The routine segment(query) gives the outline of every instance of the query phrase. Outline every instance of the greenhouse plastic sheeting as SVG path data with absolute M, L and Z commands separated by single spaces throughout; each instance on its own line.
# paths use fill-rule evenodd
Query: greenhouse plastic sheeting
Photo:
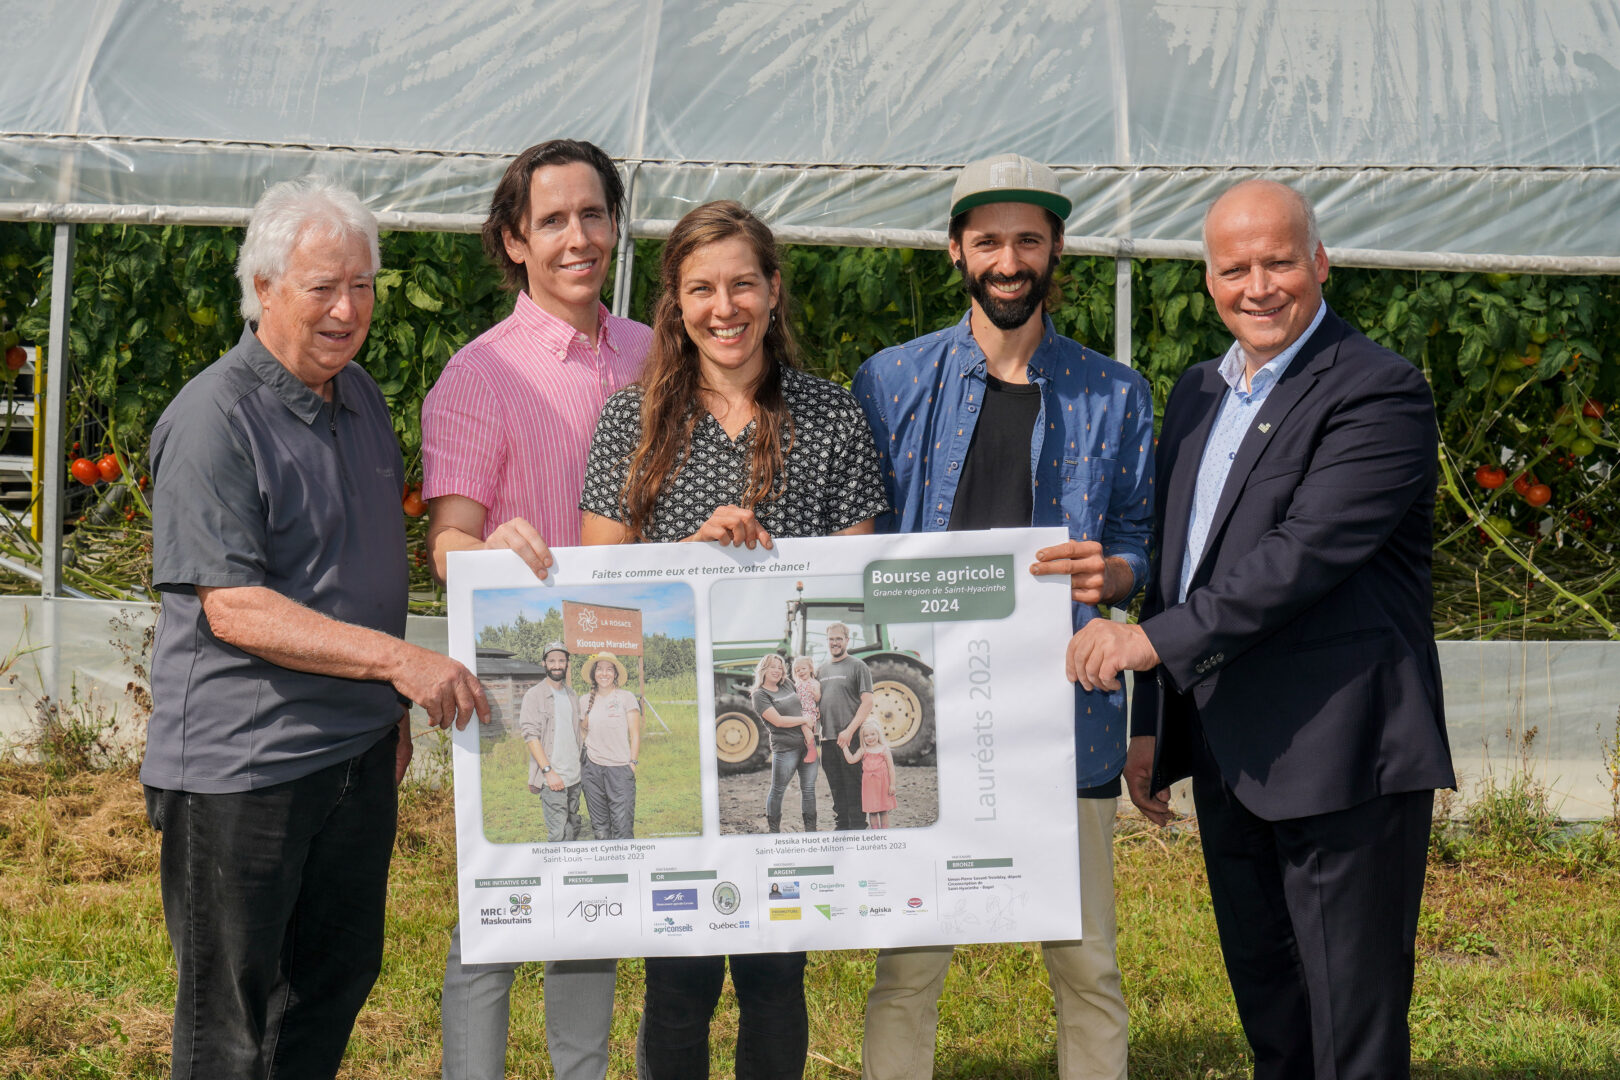
M 1076 206 L 1068 230 L 1084 250 L 1192 253 L 1203 205 L 1223 185 L 1259 169 L 1293 181 L 1317 199 L 1329 245 L 1339 249 L 1561 260 L 1568 269 L 1619 269 L 1613 227 L 1620 203 L 1620 0 L 1078 0 L 1042 5 L 967 4 L 957 0 L 687 0 L 330 4 L 299 0 L 83 0 L 72 4 L 0 0 L 8 51 L 0 72 L 0 218 L 238 222 L 269 182 L 319 168 L 352 183 L 391 227 L 470 228 L 483 217 L 491 188 L 511 154 L 539 139 L 566 134 L 599 142 L 636 174 L 631 219 L 653 236 L 705 198 L 740 197 L 794 238 L 850 242 L 938 242 L 954 166 L 1010 148 L 1056 165 Z
M 1571 820 L 1607 817 L 1613 809 L 1603 753 L 1617 741 L 1616 716 L 1620 697 L 1620 642 L 1439 642 L 1449 733 L 1464 802 L 1476 795 L 1485 782 L 1506 783 L 1516 770 L 1526 770 L 1548 788 L 1554 810 Z M 0 597 L 0 656 L 10 650 L 12 661 L 0 682 L 0 746 L 24 743 L 37 726 L 41 701 L 57 700 L 83 721 L 100 725 L 125 747 L 138 746 L 144 735 L 131 691 L 136 663 L 143 663 L 142 635 L 156 619 L 155 606 L 101 601 Z M 448 645 L 445 619 L 411 616 L 406 639 L 442 653 Z M 433 736 L 425 733 L 425 716 L 414 711 L 419 751 Z M 424 753 L 419 763 L 430 771 L 435 766 Z

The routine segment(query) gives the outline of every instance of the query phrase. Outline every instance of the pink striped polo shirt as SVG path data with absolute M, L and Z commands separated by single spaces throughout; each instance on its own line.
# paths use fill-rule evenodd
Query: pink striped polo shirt
M 422 417 L 424 499 L 453 494 L 472 499 L 486 508 L 485 536 L 511 517 L 525 517 L 552 547 L 579 545 L 581 525 L 579 505 L 588 451 L 606 397 L 638 378 L 651 343 L 652 329 L 641 323 L 616 317 L 600 304 L 599 348 L 593 350 L 586 336 L 536 305 L 527 294 L 520 291 L 512 314 L 454 354 L 424 401 Z

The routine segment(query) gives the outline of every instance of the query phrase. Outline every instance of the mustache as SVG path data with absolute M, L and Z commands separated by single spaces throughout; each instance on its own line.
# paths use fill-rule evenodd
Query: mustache
M 1022 270 L 1011 274 L 988 273 L 982 276 L 982 280 L 989 284 L 1002 285 L 1008 285 L 1026 281 L 1032 285 L 1038 283 L 1038 276 L 1033 271 Z

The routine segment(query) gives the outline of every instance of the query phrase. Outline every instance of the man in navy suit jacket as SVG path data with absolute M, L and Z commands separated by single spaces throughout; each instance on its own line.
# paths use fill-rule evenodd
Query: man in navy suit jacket
M 1191 367 L 1168 398 L 1157 455 L 1156 539 L 1150 588 L 1138 626 L 1095 620 L 1073 637 L 1069 674 L 1086 686 L 1112 686 L 1121 670 L 1139 670 L 1125 778 L 1132 800 L 1154 822 L 1169 820 L 1168 783 L 1190 774 L 1224 958 L 1259 1078 L 1389 1078 L 1409 1075 L 1408 1010 L 1434 788 L 1454 786 L 1431 620 L 1431 553 L 1438 439 L 1430 388 L 1412 364 L 1345 325 L 1321 299 L 1329 267 L 1308 201 L 1282 184 L 1246 180 L 1218 197 L 1205 216 L 1206 285 L 1235 341 L 1225 357 Z

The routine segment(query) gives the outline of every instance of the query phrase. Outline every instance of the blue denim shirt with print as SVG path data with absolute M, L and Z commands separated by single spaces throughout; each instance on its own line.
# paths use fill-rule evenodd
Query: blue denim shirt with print
M 1030 445 L 1034 526 L 1064 525 L 1072 539 L 1100 541 L 1106 555 L 1122 557 L 1134 575 L 1133 591 L 1145 585 L 1153 508 L 1153 441 L 1152 402 L 1148 383 L 1135 371 L 1056 333 L 1050 320 L 1043 316 L 1044 334 L 1028 365 L 1029 381 L 1041 389 L 1041 403 Z M 877 519 L 878 532 L 945 531 L 986 390 L 987 363 L 965 317 L 952 327 L 879 352 L 861 365 L 852 388 L 872 427 L 881 457 L 891 512 Z M 1076 684 L 1075 728 L 1078 788 L 1085 789 L 1113 781 L 1123 766 L 1128 738 L 1123 690 L 1086 692 Z M 1076 630 L 1098 614 L 1094 605 L 1074 604 L 1073 625 Z

